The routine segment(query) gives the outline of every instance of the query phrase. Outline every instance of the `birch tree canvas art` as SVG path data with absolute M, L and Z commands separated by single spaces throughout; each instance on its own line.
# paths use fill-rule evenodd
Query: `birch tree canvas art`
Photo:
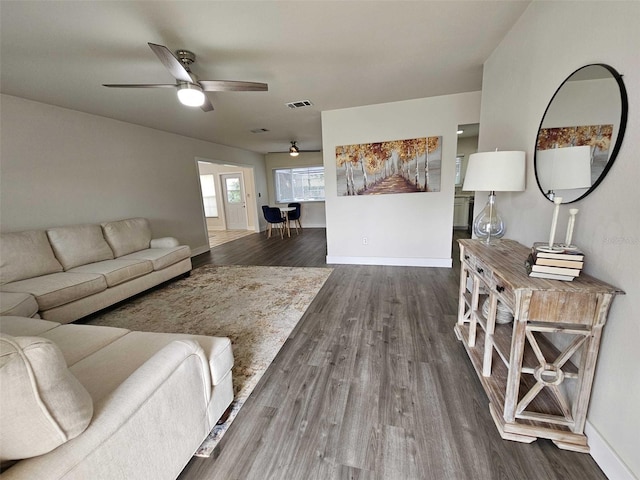
M 424 137 L 415 139 L 397 140 L 363 144 L 336 146 L 337 196 L 370 195 L 440 191 L 440 185 L 442 154 L 442 137 Z

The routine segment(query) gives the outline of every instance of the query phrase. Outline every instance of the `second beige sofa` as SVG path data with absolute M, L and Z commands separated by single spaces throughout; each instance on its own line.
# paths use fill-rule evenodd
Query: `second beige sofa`
M 0 234 L 0 315 L 15 315 L 41 318 L 62 323 L 71 322 L 121 301 L 191 270 L 190 249 L 171 237 L 152 239 L 150 224 L 146 218 L 133 218 L 106 223 L 70 226 Z

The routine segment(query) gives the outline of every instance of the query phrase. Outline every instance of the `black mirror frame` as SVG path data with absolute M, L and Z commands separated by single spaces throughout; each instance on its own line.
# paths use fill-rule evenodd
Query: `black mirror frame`
M 537 169 L 537 150 L 538 140 L 545 117 L 557 94 L 572 76 L 579 71 L 585 68 L 595 66 L 601 66 L 609 71 L 617 83 L 620 91 L 621 103 L 621 107 L 620 124 L 616 141 L 608 161 L 599 177 L 591 187 L 583 194 L 579 197 L 571 201 L 563 202 L 563 204 L 568 204 L 576 202 L 584 198 L 595 190 L 605 177 L 613 164 L 619 152 L 626 129 L 628 113 L 628 101 L 627 92 L 622 77 L 611 65 L 599 63 L 585 65 L 577 69 L 568 76 L 555 91 L 547 106 L 540 122 L 535 141 L 534 152 L 534 171 L 537 184 L 539 189 L 547 200 L 553 203 L 553 200 L 548 198 L 540 184 Z

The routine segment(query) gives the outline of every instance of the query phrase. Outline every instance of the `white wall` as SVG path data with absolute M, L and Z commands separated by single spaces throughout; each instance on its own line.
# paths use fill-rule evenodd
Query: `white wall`
M 289 168 L 319 166 L 323 166 L 323 157 L 322 152 L 302 152 L 296 157 L 292 157 L 287 153 L 270 153 L 265 156 L 265 162 L 267 175 L 268 195 L 268 205 L 277 206 L 275 195 L 274 180 L 273 171 L 277 168 Z M 301 226 L 311 228 L 326 228 L 325 202 L 305 202 L 301 204 Z
M 55 226 L 98 222 L 137 216 L 149 217 L 154 236 L 173 235 L 199 253 L 209 249 L 202 211 L 202 203 L 196 161 L 197 157 L 254 166 L 256 175 L 256 189 L 267 192 L 263 155 L 194 139 L 6 95 L 1 95 L 0 226 L 3 231 L 15 231 Z
M 388 265 L 451 266 L 451 247 L 457 137 L 456 131 L 459 124 L 479 123 L 480 92 L 467 93 L 322 112 L 323 150 L 325 173 L 328 263 L 355 263 Z M 337 196 L 335 146 L 424 137 L 443 136 L 441 187 L 439 192 L 361 196 Z M 363 246 L 363 237 L 367 238 L 368 244 Z
M 640 255 L 640 223 L 638 219 L 640 167 L 636 152 L 640 139 L 638 108 L 640 104 L 640 30 L 637 25 L 640 14 L 640 2 L 580 2 L 579 9 L 575 2 L 533 2 L 485 64 L 480 125 L 480 150 L 492 148 L 527 150 L 527 190 L 521 193 L 500 194 L 498 200 L 508 225 L 507 236 L 527 245 L 548 238 L 552 207 L 538 190 L 533 170 L 533 156 L 537 129 L 548 102 L 561 82 L 576 69 L 589 63 L 607 63 L 622 73 L 628 93 L 630 109 L 626 135 L 617 160 L 600 186 L 584 200 L 570 205 L 580 209 L 573 240 L 586 252 L 585 272 L 626 290 L 626 295 L 615 299 L 605 328 L 588 417 L 592 455 L 602 465 L 607 444 L 636 477 L 640 477 L 640 408 L 640 324 L 638 320 Z M 614 471 L 615 465 L 602 466 L 609 478 L 633 478 L 624 475 L 622 466 L 620 471 Z M 557 238 L 564 238 L 568 207 L 563 207 Z M 603 447 L 594 448 L 595 441 L 603 440 Z M 485 204 L 477 198 L 476 210 Z
M 546 112 L 543 127 L 548 128 L 587 125 L 617 124 L 620 116 L 620 110 L 615 102 L 619 95 L 618 85 L 614 79 L 610 77 L 606 79 L 597 79 L 574 81 L 570 81 L 564 84 L 561 90 L 555 95 L 551 108 Z M 617 134 L 617 127 L 613 132 L 613 139 Z

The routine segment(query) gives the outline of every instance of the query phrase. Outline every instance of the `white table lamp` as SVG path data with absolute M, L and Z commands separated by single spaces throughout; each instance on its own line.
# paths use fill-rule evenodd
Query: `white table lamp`
M 499 214 L 496 206 L 495 191 L 525 191 L 525 151 L 496 151 L 490 152 L 475 153 L 470 155 L 462 190 L 469 191 L 490 191 L 487 204 L 473 222 L 473 232 L 475 236 L 489 244 L 504 236 L 506 229 L 505 222 Z
M 536 170 L 540 187 L 545 191 L 548 198 L 553 201 L 556 192 L 560 190 L 587 188 L 591 186 L 591 153 L 589 145 L 584 146 L 564 147 L 536 151 Z

